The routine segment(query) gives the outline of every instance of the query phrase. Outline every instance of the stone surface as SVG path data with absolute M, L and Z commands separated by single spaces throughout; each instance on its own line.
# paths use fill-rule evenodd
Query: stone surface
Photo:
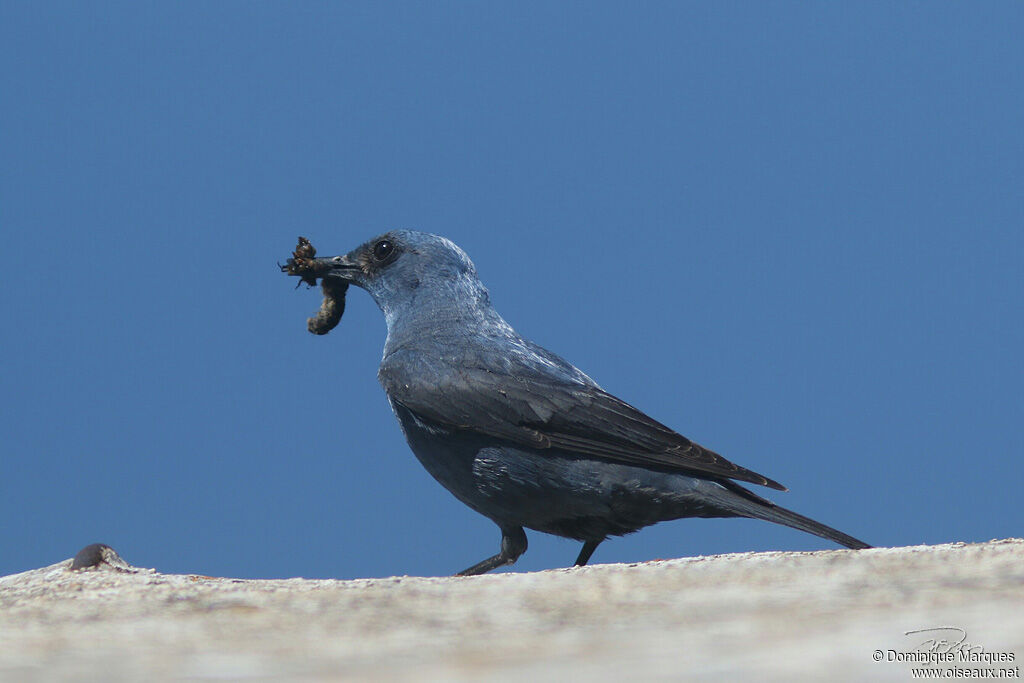
M 190 575 L 165 575 L 152 570 L 105 565 L 72 572 L 71 560 L 0 579 L 0 681 L 285 680 L 631 680 L 717 680 L 728 678 L 767 680 L 912 680 L 911 663 L 873 660 L 874 651 L 915 652 L 929 638 L 961 639 L 957 631 L 904 635 L 908 630 L 959 626 L 973 652 L 1011 653 L 1014 662 L 959 664 L 965 667 L 1020 668 L 1024 646 L 1024 539 L 1010 539 L 983 543 L 846 551 L 742 554 L 463 578 L 399 578 L 356 580 L 240 580 Z

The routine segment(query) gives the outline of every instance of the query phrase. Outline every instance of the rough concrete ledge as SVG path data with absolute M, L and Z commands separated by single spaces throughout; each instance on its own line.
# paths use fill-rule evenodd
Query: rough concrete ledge
M 570 680 L 759 679 L 912 680 L 911 663 L 886 661 L 888 654 L 948 648 L 930 641 L 965 639 L 958 649 L 1012 655 L 1012 661 L 955 664 L 959 667 L 1020 668 L 1024 649 L 1024 539 L 1009 539 L 980 543 L 848 551 L 751 553 L 463 578 L 397 578 L 357 580 L 244 580 L 168 574 L 107 564 L 72 572 L 70 560 L 0 579 L 0 679 L 7 681 L 297 680 Z M 953 626 L 967 632 L 949 631 L 905 635 L 906 631 Z

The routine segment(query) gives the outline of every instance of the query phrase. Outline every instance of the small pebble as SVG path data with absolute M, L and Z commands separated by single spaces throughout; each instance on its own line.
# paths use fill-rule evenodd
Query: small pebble
M 85 546 L 74 556 L 70 568 L 73 572 L 89 568 L 98 567 L 104 564 L 116 569 L 127 569 L 131 566 L 121 558 L 114 549 L 107 545 L 98 543 Z

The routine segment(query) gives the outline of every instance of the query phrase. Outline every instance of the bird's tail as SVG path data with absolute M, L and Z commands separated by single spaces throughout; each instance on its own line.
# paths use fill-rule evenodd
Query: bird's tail
M 780 524 L 830 540 L 851 549 L 865 549 L 873 547 L 866 543 L 821 523 L 775 504 L 731 481 L 719 482 L 727 490 L 728 500 L 724 502 L 727 507 L 739 515 Z

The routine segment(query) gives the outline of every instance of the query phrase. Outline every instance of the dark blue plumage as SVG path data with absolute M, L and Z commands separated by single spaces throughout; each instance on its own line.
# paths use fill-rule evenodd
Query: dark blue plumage
M 474 575 L 513 562 L 527 549 L 524 527 L 585 542 L 576 564 L 585 564 L 598 544 L 609 536 L 626 534 L 660 521 L 689 517 L 750 517 L 783 524 L 856 548 L 869 547 L 861 541 L 769 502 L 735 482 L 742 481 L 784 490 L 780 484 L 730 462 L 682 436 L 601 389 L 591 378 L 558 356 L 519 336 L 491 306 L 489 297 L 467 255 L 446 238 L 410 231 L 393 231 L 372 240 L 344 256 L 318 259 L 310 267 L 326 280 L 350 283 L 366 289 L 384 312 L 388 331 L 379 377 L 410 446 L 429 473 L 465 504 L 494 521 L 502 529 L 502 551 L 461 573 Z

